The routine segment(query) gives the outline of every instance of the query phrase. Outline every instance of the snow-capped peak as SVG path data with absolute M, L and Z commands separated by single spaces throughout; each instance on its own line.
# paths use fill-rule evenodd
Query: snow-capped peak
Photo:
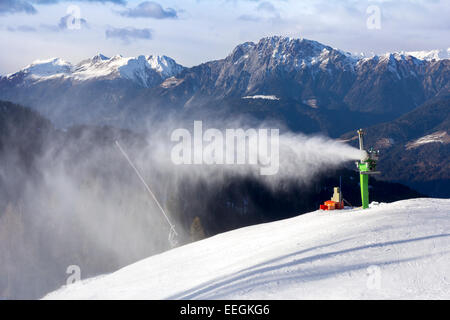
M 446 48 L 448 49 L 438 49 L 427 51 L 417 51 L 401 52 L 402 54 L 416 57 L 417 59 L 430 61 L 435 60 L 437 60 L 450 59 L 450 48 Z
M 98 54 L 94 56 L 91 60 L 96 62 L 99 61 L 109 60 L 111 58 L 109 58 L 104 55 L 100 53 L 98 53 Z
M 259 61 L 260 64 L 264 64 L 269 68 L 275 68 L 280 66 L 288 70 L 297 70 L 312 67 L 318 68 L 332 72 L 332 65 L 334 64 L 341 68 L 349 70 L 353 70 L 357 61 L 354 57 L 347 53 L 322 44 L 316 41 L 302 38 L 295 38 L 279 36 L 264 37 L 257 43 L 247 42 L 237 46 L 228 57 L 234 64 L 245 63 L 248 61 Z
M 19 71 L 29 76 L 34 77 L 47 77 L 71 72 L 72 68 L 71 64 L 59 58 L 51 58 L 44 60 L 36 60 L 32 63 Z M 11 74 L 7 76 L 12 76 Z
M 149 87 L 155 84 L 155 80 L 160 80 L 155 78 L 155 74 L 159 75 L 163 80 L 176 75 L 183 70 L 182 66 L 177 64 L 173 59 L 165 56 L 147 56 L 141 55 L 137 57 L 124 57 L 120 55 L 116 55 L 111 58 L 99 54 L 89 60 L 81 62 L 78 66 L 76 70 L 72 75 L 76 80 L 85 80 L 95 78 L 104 78 L 111 79 L 119 77 L 131 80 L 145 87 Z
M 151 68 L 155 70 L 159 73 L 163 75 L 168 78 L 169 77 L 174 76 L 183 70 L 182 66 L 177 64 L 172 58 L 165 56 L 156 56 L 150 55 L 152 56 L 146 57 L 146 58 Z
M 428 61 L 450 59 L 450 48 L 446 49 L 439 49 L 427 51 L 405 51 L 391 52 L 387 52 L 383 54 L 377 55 L 373 53 L 369 54 L 362 53 L 358 54 L 353 54 L 354 57 L 358 59 L 368 59 L 377 58 L 381 60 L 387 60 L 385 59 L 396 60 L 405 60 L 409 56 L 413 57 L 419 60 Z

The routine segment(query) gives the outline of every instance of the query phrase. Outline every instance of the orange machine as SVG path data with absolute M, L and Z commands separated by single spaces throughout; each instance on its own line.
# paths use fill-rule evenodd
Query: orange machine
M 325 201 L 324 204 L 320 205 L 320 209 L 323 210 L 331 210 L 342 209 L 344 208 L 344 204 L 341 192 L 339 187 L 335 187 L 333 197 L 329 200 Z

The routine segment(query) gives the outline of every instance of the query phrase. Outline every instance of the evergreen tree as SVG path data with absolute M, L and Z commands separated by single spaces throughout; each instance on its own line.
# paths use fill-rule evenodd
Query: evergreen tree
M 206 238 L 205 233 L 200 219 L 197 215 L 193 220 L 193 221 L 190 228 L 190 233 L 191 239 L 192 241 L 196 241 Z

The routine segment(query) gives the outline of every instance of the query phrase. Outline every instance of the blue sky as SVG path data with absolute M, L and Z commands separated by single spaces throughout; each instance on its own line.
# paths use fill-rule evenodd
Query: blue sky
M 388 51 L 441 49 L 450 47 L 450 5 L 448 0 L 380 0 L 376 1 L 346 0 L 339 1 L 323 0 L 168 0 L 164 1 L 122 0 L 91 0 L 77 1 L 55 0 L 0 0 L 0 40 L 3 48 L 0 52 L 0 74 L 12 73 L 37 59 L 60 57 L 74 63 L 101 52 L 107 56 L 118 54 L 126 56 L 136 56 L 142 54 L 164 54 L 187 66 L 192 66 L 209 60 L 224 58 L 237 44 L 247 41 L 257 41 L 264 36 L 279 35 L 312 39 L 350 52 L 383 53 Z M 74 4 L 80 11 L 80 29 L 67 28 L 67 20 L 73 13 Z M 367 28 L 367 21 L 374 15 L 373 6 L 380 10 L 379 28 Z

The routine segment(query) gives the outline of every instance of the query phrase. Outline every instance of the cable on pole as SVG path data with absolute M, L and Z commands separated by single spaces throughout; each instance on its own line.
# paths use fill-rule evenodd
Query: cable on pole
M 164 216 L 170 227 L 169 241 L 173 244 L 175 243 L 174 235 L 178 237 L 177 231 L 176 233 L 175 227 L 171 222 L 162 206 L 160 204 L 156 197 L 142 176 L 137 168 L 133 163 L 126 152 L 125 151 L 121 146 L 117 140 L 116 139 L 115 143 L 118 148 L 126 159 L 144 185 L 146 189 L 153 199 L 161 211 Z

